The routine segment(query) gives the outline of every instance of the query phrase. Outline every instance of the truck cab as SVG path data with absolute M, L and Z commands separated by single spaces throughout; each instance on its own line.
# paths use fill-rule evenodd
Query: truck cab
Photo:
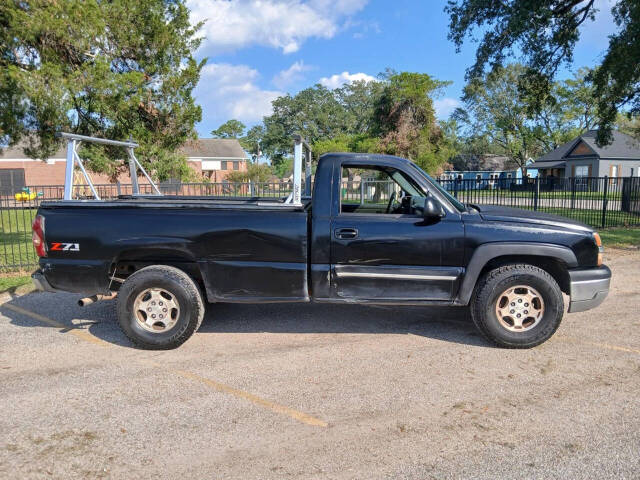
M 447 196 L 418 171 L 413 163 L 396 157 L 358 154 L 331 154 L 323 157 L 317 170 L 312 213 L 312 233 L 311 266 L 313 274 L 314 299 L 321 300 L 396 303 L 452 303 L 458 290 L 464 268 L 465 244 L 464 224 L 461 220 L 465 207 Z M 362 180 L 355 191 L 349 187 L 355 176 L 377 179 L 366 184 Z M 319 189 L 329 190 L 330 196 L 320 194 Z

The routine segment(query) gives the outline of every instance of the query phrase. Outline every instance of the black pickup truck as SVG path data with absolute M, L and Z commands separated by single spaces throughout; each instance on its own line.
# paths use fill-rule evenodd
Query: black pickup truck
M 570 297 L 568 312 L 578 312 L 598 306 L 608 294 L 611 272 L 602 262 L 602 246 L 598 234 L 585 225 L 547 214 L 503 207 L 466 205 L 459 202 L 412 162 L 397 157 L 363 154 L 326 154 L 319 160 L 311 198 L 304 198 L 301 205 L 289 205 L 281 199 L 124 196 L 112 201 L 73 201 L 43 202 L 34 221 L 33 237 L 41 268 L 32 275 L 38 289 L 93 295 L 93 300 L 117 294 L 117 310 L 121 329 L 138 346 L 149 349 L 176 348 L 199 328 L 207 302 L 340 302 L 373 304 L 470 306 L 472 318 L 481 333 L 502 347 L 529 348 L 548 340 L 559 326 L 564 312 L 563 292 Z M 374 179 L 365 190 L 352 188 L 358 177 Z

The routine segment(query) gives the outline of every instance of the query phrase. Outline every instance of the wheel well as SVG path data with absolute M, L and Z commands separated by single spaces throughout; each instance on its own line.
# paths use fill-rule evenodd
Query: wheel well
M 561 290 L 568 295 L 570 294 L 570 278 L 568 272 L 568 266 L 562 261 L 558 259 L 550 257 L 545 257 L 533 255 L 511 255 L 507 256 L 502 256 L 491 259 L 483 268 L 480 275 L 483 275 L 489 271 L 509 264 L 527 264 L 535 266 L 544 270 L 551 275 L 558 284 Z
M 109 273 L 109 277 L 114 278 L 113 287 L 119 288 L 120 284 L 133 273 L 145 267 L 152 265 L 168 265 L 180 269 L 186 273 L 204 289 L 204 280 L 197 262 L 192 258 L 186 255 L 182 255 L 178 252 L 162 250 L 144 250 L 136 251 L 122 252 L 114 261 L 111 265 Z

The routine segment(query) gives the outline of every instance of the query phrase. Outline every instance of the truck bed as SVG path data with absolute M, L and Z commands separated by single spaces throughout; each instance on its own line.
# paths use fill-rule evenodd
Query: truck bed
M 171 197 L 128 197 L 106 201 L 75 201 L 43 202 L 38 213 L 45 218 L 45 233 L 48 244 L 73 245 L 65 250 L 49 249 L 47 257 L 41 259 L 40 264 L 53 288 L 80 293 L 104 292 L 115 287 L 113 277 L 126 278 L 128 272 L 148 264 L 170 264 L 194 270 L 202 285 L 210 302 L 223 301 L 305 301 L 309 299 L 307 283 L 308 233 L 308 215 L 304 205 L 298 206 L 259 199 L 226 199 Z

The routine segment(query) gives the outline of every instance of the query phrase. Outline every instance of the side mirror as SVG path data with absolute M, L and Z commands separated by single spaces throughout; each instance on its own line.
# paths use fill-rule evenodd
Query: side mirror
M 437 220 L 445 216 L 445 211 L 441 204 L 433 196 L 429 195 L 425 198 L 423 213 L 423 217 L 425 221 L 432 221 Z

